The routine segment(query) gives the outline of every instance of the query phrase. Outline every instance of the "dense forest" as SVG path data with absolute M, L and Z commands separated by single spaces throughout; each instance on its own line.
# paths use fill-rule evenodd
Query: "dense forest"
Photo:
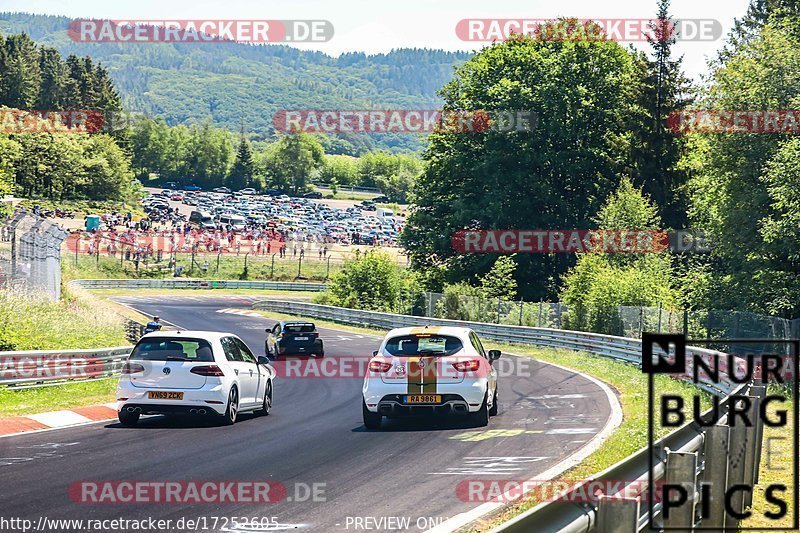
M 380 151 L 366 152 L 360 157 L 325 155 L 324 136 L 303 134 L 282 135 L 253 144 L 243 129 L 238 136 L 222 126 L 209 124 L 168 126 L 164 120 L 137 116 L 118 121 L 123 105 L 107 70 L 91 58 L 71 55 L 64 60 L 56 49 L 36 43 L 26 34 L 0 35 L 0 110 L 88 110 L 104 118 L 103 127 L 89 133 L 37 131 L 32 127 L 0 133 L 0 194 L 11 192 L 21 196 L 68 199 L 122 200 L 134 196 L 138 189 L 134 177 L 139 183 L 155 185 L 170 181 L 186 184 L 193 183 L 208 189 L 225 185 L 235 190 L 246 187 L 277 188 L 298 193 L 307 191 L 315 179 L 333 185 L 358 185 L 383 188 L 392 200 L 405 201 L 412 182 L 421 168 L 415 156 Z
M 120 94 L 125 108 L 163 119 L 168 125 L 213 123 L 238 133 L 242 121 L 255 140 L 271 139 L 273 133 L 272 116 L 277 111 L 287 109 L 371 109 L 375 108 L 436 109 L 442 102 L 435 92 L 452 77 L 454 67 L 468 59 L 469 54 L 423 49 L 402 49 L 383 54 L 347 53 L 335 58 L 319 52 L 305 51 L 282 45 L 254 45 L 239 43 L 78 43 L 68 37 L 67 28 L 72 19 L 64 17 L 15 13 L 0 13 L 0 33 L 26 33 L 35 41 L 55 48 L 65 55 L 89 55 L 106 66 Z M 373 150 L 418 151 L 425 145 L 423 136 L 408 134 L 329 135 L 321 139 L 328 153 L 356 155 Z

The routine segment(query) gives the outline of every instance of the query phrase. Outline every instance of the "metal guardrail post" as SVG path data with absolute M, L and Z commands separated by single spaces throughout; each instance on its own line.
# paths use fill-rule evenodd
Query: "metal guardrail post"
M 611 497 L 601 494 L 598 501 L 597 518 L 597 533 L 637 533 L 641 501 L 640 497 L 631 498 L 619 497 Z
M 747 435 L 745 455 L 744 476 L 744 483 L 750 487 L 754 486 L 757 467 L 755 462 L 759 421 L 759 413 L 761 398 L 756 396 L 748 396 L 751 402 L 747 415 L 753 426 L 747 428 Z M 752 506 L 752 491 L 748 491 L 743 494 L 743 507 L 746 508 Z
M 726 425 L 715 425 L 708 428 L 705 435 L 704 452 L 704 465 L 702 483 L 708 487 L 706 497 L 702 502 L 705 517 L 702 522 L 702 527 L 722 531 L 725 526 L 725 491 L 727 487 L 728 469 L 728 459 L 727 455 L 730 436 L 730 428 Z
M 756 422 L 755 431 L 755 447 L 754 470 L 753 483 L 758 484 L 759 482 L 759 475 L 762 452 L 764 423 L 759 416 Z M 751 395 L 759 397 L 762 401 L 766 396 L 766 386 L 752 386 L 750 392 Z
M 747 437 L 748 429 L 741 420 L 737 420 L 729 415 L 729 421 L 731 422 L 729 446 L 727 458 L 729 462 L 726 490 L 735 485 L 740 485 L 744 483 L 747 445 Z M 741 491 L 737 491 L 732 494 L 730 503 L 731 509 L 740 514 L 743 509 L 743 500 Z M 726 528 L 735 530 L 738 526 L 738 519 L 731 516 L 726 516 Z M 741 403 L 741 400 L 736 400 L 736 403 Z
M 664 515 L 664 528 L 689 531 L 694 527 L 695 508 L 697 499 L 696 494 L 696 488 L 698 456 L 697 452 L 674 452 L 667 449 L 665 484 L 670 485 L 681 485 L 686 491 L 686 501 L 679 506 L 667 509 L 665 500 Z M 665 494 L 665 499 L 679 497 L 677 494 Z

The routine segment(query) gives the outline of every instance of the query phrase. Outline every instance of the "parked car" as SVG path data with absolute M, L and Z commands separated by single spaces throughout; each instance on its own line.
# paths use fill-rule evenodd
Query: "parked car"
M 383 195 L 372 199 L 373 202 L 378 203 L 388 203 L 391 201 L 390 200 L 387 196 Z
M 200 191 L 203 189 L 202 188 L 194 184 L 189 184 L 191 185 L 187 185 L 183 186 L 183 190 L 186 191 Z
M 308 192 L 303 195 L 303 198 L 316 199 L 321 199 L 323 196 L 321 192 L 317 191 L 310 191 L 312 192 Z

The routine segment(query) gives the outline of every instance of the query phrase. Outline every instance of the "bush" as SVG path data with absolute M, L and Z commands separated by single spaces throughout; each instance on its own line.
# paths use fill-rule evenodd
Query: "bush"
M 328 290 L 315 297 L 315 302 L 324 304 L 357 309 L 392 312 L 398 309 L 402 301 L 407 302 L 416 300 L 420 292 L 419 285 L 415 277 L 383 251 L 370 251 L 364 254 L 359 254 L 353 259 L 346 262 L 341 271 L 332 276 Z

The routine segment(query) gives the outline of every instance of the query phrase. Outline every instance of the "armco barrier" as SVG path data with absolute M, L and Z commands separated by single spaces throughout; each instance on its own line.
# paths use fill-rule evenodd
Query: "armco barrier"
M 323 283 L 282 282 L 268 281 L 213 280 L 197 279 L 81 279 L 69 282 L 68 285 L 87 289 L 141 289 L 145 288 L 154 289 L 241 289 L 270 290 L 307 291 L 321 292 L 325 290 L 327 286 Z
M 119 374 L 121 367 L 133 346 L 121 346 L 110 348 L 71 350 L 39 351 L 22 351 L 0 352 L 0 387 L 12 387 L 16 389 L 39 387 L 115 376 Z
M 738 524 L 726 515 L 721 494 L 734 485 L 743 483 L 752 486 L 758 479 L 763 425 L 757 412 L 766 392 L 765 386 L 741 385 L 725 380 L 718 384 L 704 383 L 706 389 L 726 396 L 720 403 L 716 424 L 707 428 L 691 422 L 656 441 L 654 448 L 654 468 L 650 473 L 650 452 L 647 447 L 565 492 L 555 501 L 541 504 L 494 529 L 492 533 L 566 532 L 575 533 L 634 533 L 648 528 L 647 484 L 651 482 L 686 483 L 693 488 L 686 504 L 671 510 L 669 520 L 662 517 L 660 503 L 653 503 L 654 523 L 674 530 L 692 531 L 695 525 L 695 510 L 703 504 L 711 511 L 701 525 L 705 528 L 736 529 Z M 398 315 L 287 301 L 269 300 L 255 303 L 253 308 L 328 320 L 354 325 L 387 329 L 428 324 L 468 326 L 486 338 L 501 341 L 582 351 L 639 365 L 642 351 L 641 340 L 583 332 L 469 322 Z M 750 395 L 749 419 L 758 421 L 752 428 L 741 424 L 730 428 L 726 423 L 732 393 Z M 597 481 L 623 482 L 617 493 L 600 495 L 597 505 L 578 497 Z M 707 358 L 726 354 L 706 349 L 687 347 L 687 355 L 696 354 Z M 713 491 L 708 501 L 703 501 L 699 483 L 712 483 Z M 747 496 L 733 501 L 733 507 L 740 512 L 751 503 Z M 745 460 L 728 462 L 727 458 L 739 456 Z M 710 409 L 702 416 L 706 421 L 710 418 Z

